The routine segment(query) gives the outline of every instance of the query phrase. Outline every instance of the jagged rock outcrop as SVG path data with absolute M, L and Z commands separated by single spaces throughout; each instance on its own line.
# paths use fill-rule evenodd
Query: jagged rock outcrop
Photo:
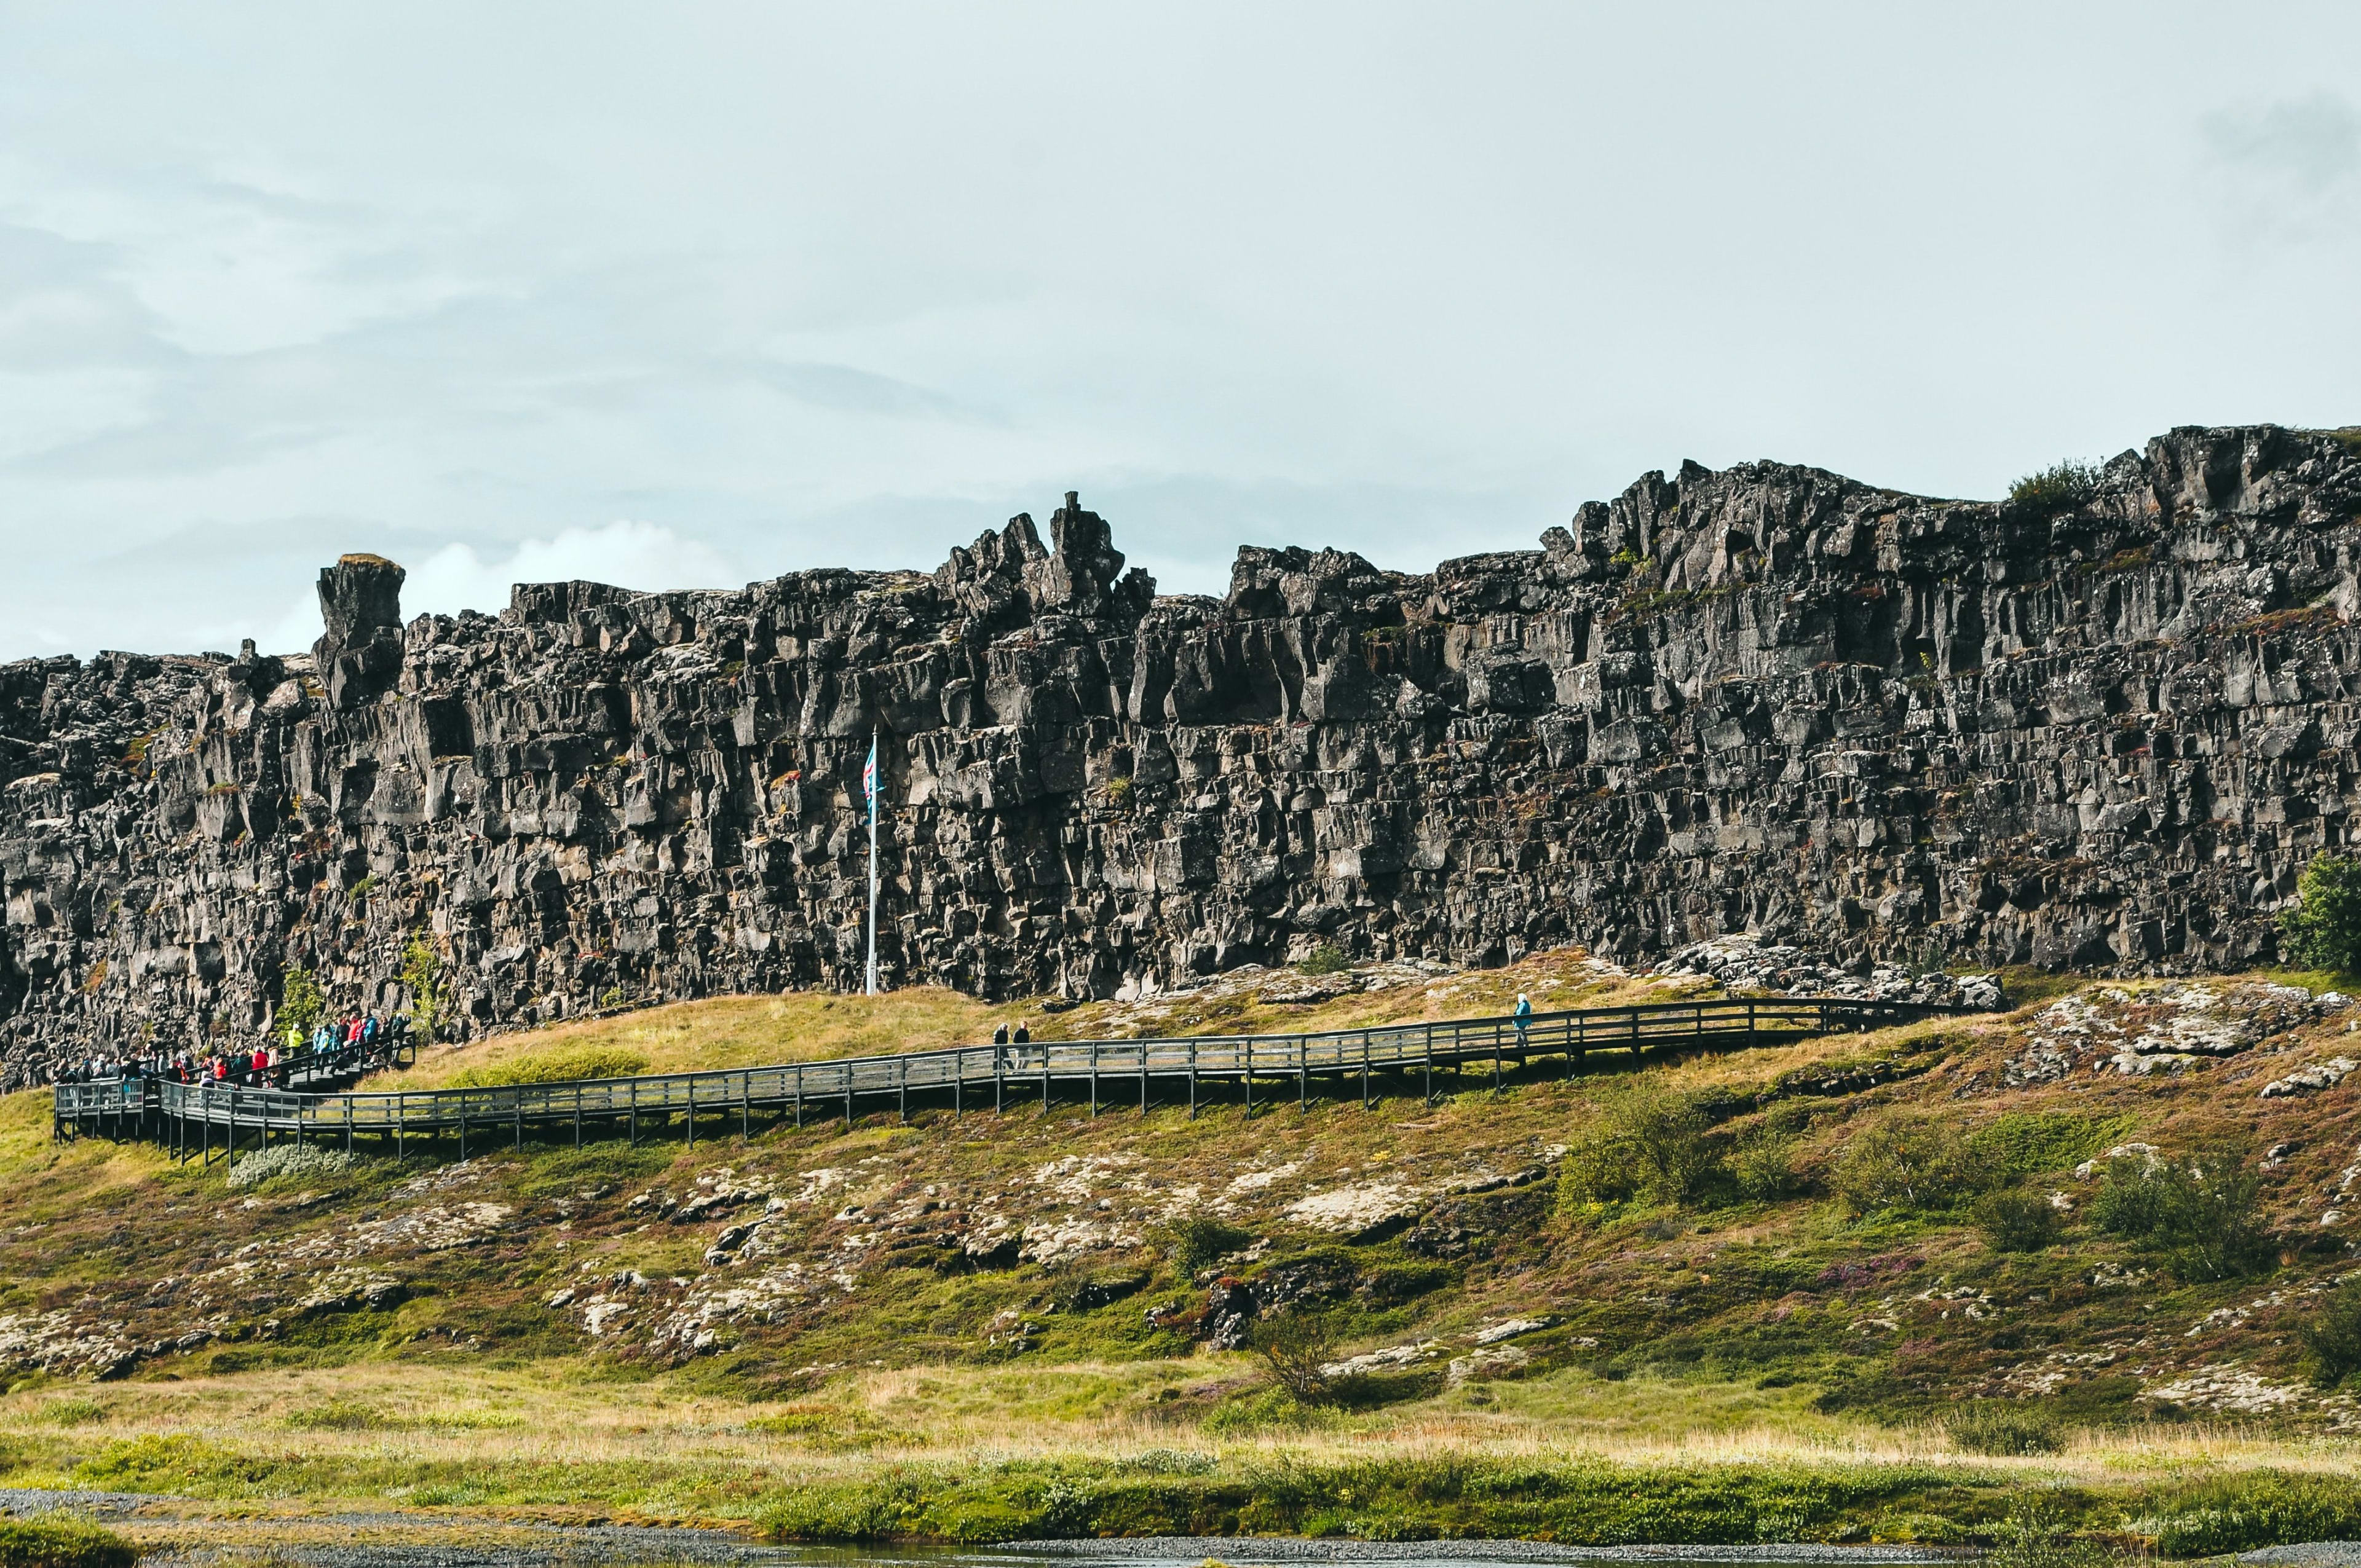
M 1226 598 L 1159 598 L 1071 495 L 1043 545 L 1029 518 L 983 535 L 931 575 L 805 571 L 734 592 L 635 594 L 591 583 L 519 585 L 505 613 L 398 620 L 399 566 L 350 555 L 322 575 L 324 635 L 309 656 L 52 658 L 0 666 L 0 1055 L 16 1081 L 86 1050 L 249 1033 L 269 1020 L 287 965 L 317 966 L 339 1002 L 391 1005 L 402 946 L 431 932 L 464 1032 L 565 1017 L 623 1000 L 858 982 L 865 866 L 857 780 L 875 726 L 887 781 L 884 969 L 895 983 L 1105 996 L 1332 943 L 1356 956 L 1491 962 L 1567 939 L 1628 960 L 1730 931 L 1870 961 L 2191 970 L 2251 964 L 2273 952 L 2273 916 L 2309 857 L 2351 833 L 2361 677 L 2361 453 L 2350 434 L 2183 428 L 2107 464 L 2090 494 L 1998 504 L 1926 499 L 1777 463 L 1650 476 L 1525 551 L 1466 557 L 1414 576 L 1336 551 L 1242 549 Z

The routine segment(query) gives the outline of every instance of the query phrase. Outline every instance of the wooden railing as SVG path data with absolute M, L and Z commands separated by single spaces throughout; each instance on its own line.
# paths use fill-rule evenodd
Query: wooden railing
M 1559 1056 L 1573 1072 L 1591 1051 L 1646 1052 L 1772 1043 L 1839 1031 L 1872 1029 L 1967 1009 L 1892 1002 L 1767 998 L 1696 1001 L 1294 1034 L 1028 1042 L 704 1071 L 481 1088 L 333 1091 L 144 1080 L 55 1086 L 55 1133 L 157 1136 L 183 1157 L 230 1152 L 244 1135 L 342 1142 L 369 1135 L 400 1147 L 413 1136 L 457 1135 L 463 1158 L 469 1141 L 506 1135 L 521 1145 L 527 1126 L 569 1128 L 574 1136 L 628 1135 L 681 1119 L 692 1145 L 700 1115 L 751 1135 L 753 1113 L 855 1117 L 858 1105 L 890 1098 L 906 1117 L 914 1095 L 963 1112 L 988 1095 L 992 1109 L 1005 1109 L 1013 1094 L 1048 1104 L 1058 1086 L 1086 1090 L 1094 1114 L 1118 1088 L 1146 1110 L 1155 1083 L 1184 1084 L 1192 1114 L 1205 1083 L 1241 1085 L 1251 1115 L 1257 1084 L 1292 1087 L 1302 1104 L 1316 1082 L 1372 1097 L 1378 1075 L 1415 1075 L 1430 1102 L 1437 1069 L 1464 1077 L 1472 1065 L 1499 1085 L 1508 1063 Z

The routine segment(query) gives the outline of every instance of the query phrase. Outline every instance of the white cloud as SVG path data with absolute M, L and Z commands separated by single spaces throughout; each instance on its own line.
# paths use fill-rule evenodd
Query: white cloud
M 120 5 L 0 10 L 0 655 L 311 639 L 311 574 L 345 549 L 374 549 L 412 565 L 412 608 L 498 609 L 512 578 L 582 574 L 664 587 L 825 565 L 932 566 L 949 545 L 1076 488 L 1171 587 L 1218 587 L 1240 542 L 1336 543 L 1398 568 L 1520 543 L 1649 468 L 1780 456 L 1946 495 L 1997 494 L 2015 474 L 2194 421 L 2348 422 L 2361 314 L 2322 308 L 2346 288 L 2361 142 L 2350 82 L 2290 92 L 2288 71 L 2361 57 L 2361 8 L 2323 5 L 2279 27 L 2223 29 L 2213 11 L 2118 1 L 1981 9 L 1802 7 L 1425 6 L 1378 0 L 1263 7 L 617 8 Z
M 454 615 L 466 609 L 494 615 L 507 607 L 512 584 L 584 579 L 640 590 L 736 587 L 743 579 L 719 553 L 663 526 L 626 519 L 595 529 L 568 529 L 549 539 L 529 539 L 491 559 L 466 542 L 445 545 L 408 570 L 401 597 L 404 620 L 425 612 Z M 196 639 L 204 646 L 228 648 L 243 636 L 254 636 L 263 652 L 284 653 L 307 650 L 322 630 L 316 590 L 308 585 L 276 618 L 261 624 L 216 623 L 197 628 Z
M 425 612 L 455 614 L 464 609 L 494 614 L 507 607 L 513 583 L 585 579 L 641 590 L 736 587 L 744 580 L 719 552 L 666 528 L 644 521 L 619 521 L 596 529 L 567 529 L 553 538 L 525 540 L 502 560 L 488 561 L 469 543 L 449 543 L 410 570 L 401 594 L 405 617 Z

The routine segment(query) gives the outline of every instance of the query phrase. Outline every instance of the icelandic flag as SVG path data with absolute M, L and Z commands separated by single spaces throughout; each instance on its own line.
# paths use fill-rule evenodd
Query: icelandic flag
M 873 820 L 876 815 L 877 796 L 877 739 L 873 735 L 873 745 L 866 762 L 863 774 L 863 789 Z

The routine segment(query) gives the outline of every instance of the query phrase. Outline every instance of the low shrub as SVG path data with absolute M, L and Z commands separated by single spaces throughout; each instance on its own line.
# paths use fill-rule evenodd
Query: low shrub
M 1258 1318 L 1248 1331 L 1248 1345 L 1263 1361 L 1272 1384 L 1301 1404 L 1313 1407 L 1334 1401 L 1336 1382 L 1322 1367 L 1331 1363 L 1339 1332 L 1331 1316 L 1315 1311 L 1293 1310 Z
M 1202 1215 L 1177 1219 L 1162 1228 L 1159 1239 L 1161 1251 L 1184 1278 L 1251 1245 L 1254 1234 L 1218 1219 Z
M 356 1156 L 340 1150 L 302 1144 L 277 1144 L 239 1159 L 230 1167 L 225 1179 L 227 1186 L 234 1189 L 250 1188 L 279 1179 L 323 1179 L 348 1173 L 363 1163 Z
M 2306 1354 L 2306 1368 L 2315 1385 L 2325 1389 L 2338 1387 L 2361 1368 L 2361 1277 L 2347 1279 L 2299 1330 Z
M 84 1486 L 109 1490 L 182 1493 L 249 1484 L 268 1473 L 269 1464 L 241 1455 L 231 1450 L 187 1433 L 151 1433 L 109 1442 L 100 1453 L 75 1467 L 72 1479 Z
M 1610 1202 L 1641 1199 L 1679 1204 L 1697 1197 L 1718 1168 L 1716 1154 L 1707 1137 L 1710 1121 L 1695 1100 L 1641 1083 L 1614 1097 L 1593 1125 L 1574 1142 L 1561 1168 L 1561 1191 L 1569 1201 Z
M 1991 1191 L 1977 1200 L 1972 1210 L 1973 1222 L 1986 1244 L 1995 1251 L 2009 1253 L 2034 1253 L 2046 1249 L 2059 1239 L 2062 1230 L 2059 1212 L 2045 1194 L 2015 1189 Z
M 2110 1160 L 2104 1183 L 2092 1206 L 2092 1218 L 2100 1229 L 2146 1249 L 2166 1254 L 2176 1275 L 2189 1281 L 2216 1280 L 2256 1272 L 2266 1266 L 2273 1255 L 2260 1209 L 2260 1179 L 2239 1150 L 2221 1146 L 2165 1159 L 2137 1153 Z
M 1924 1115 L 1896 1113 L 1872 1124 L 1849 1140 L 1839 1158 L 1832 1185 L 1838 1196 L 1856 1216 L 1883 1212 L 1911 1213 L 1938 1212 L 1956 1207 L 1980 1185 L 1962 1138 L 1949 1124 Z
M 2102 475 L 2096 466 L 2069 459 L 2019 478 L 2010 486 L 2009 499 L 2019 505 L 2048 515 L 2070 510 L 2088 503 L 2096 494 Z
M 1962 1403 L 1946 1418 L 1945 1428 L 1956 1446 L 1966 1452 L 1987 1455 L 2020 1455 L 2059 1453 L 2064 1447 L 2064 1432 L 2055 1417 L 2044 1410 L 2010 1400 L 1977 1400 Z
M 130 1568 L 138 1556 L 137 1549 L 123 1538 L 89 1521 L 71 1519 L 43 1518 L 29 1519 L 0 1519 L 0 1568 Z
M 607 1047 L 576 1047 L 531 1053 L 464 1069 L 449 1080 L 449 1088 L 484 1088 L 627 1077 L 645 1073 L 650 1062 L 644 1055 L 626 1048 Z
M 1983 1560 L 1988 1568 L 2103 1568 L 2123 1555 L 2103 1544 L 2075 1536 L 2064 1510 L 2055 1497 L 2037 1493 L 2023 1497 L 2014 1503 L 1993 1537 L 1993 1543 Z
M 1795 1184 L 1793 1157 L 1793 1139 L 1766 1129 L 1739 1143 L 1727 1158 L 1727 1168 L 1740 1192 L 1750 1201 L 1773 1203 L 1789 1195 Z
M 2202 1483 L 2168 1500 L 2152 1519 L 2142 1521 L 2160 1554 L 2174 1558 L 2213 1556 L 2274 1545 L 2308 1541 L 2352 1540 L 2361 1537 L 2361 1492 L 2347 1476 L 2259 1471 L 2222 1477 Z
M 1345 972 L 1350 969 L 1350 960 L 1342 948 L 1332 943 L 1323 942 L 1315 947 L 1306 958 L 1295 966 L 1301 972 L 1310 975 L 1323 975 Z

